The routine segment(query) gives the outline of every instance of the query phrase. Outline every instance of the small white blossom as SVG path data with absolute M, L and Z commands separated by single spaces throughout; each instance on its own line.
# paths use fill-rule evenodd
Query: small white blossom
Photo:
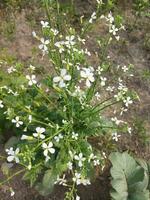
M 75 200 L 80 200 L 80 197 L 77 195 Z
M 123 115 L 124 112 L 127 112 L 128 109 L 123 107 L 121 109 L 120 115 Z
M 89 87 L 91 86 L 91 83 L 95 81 L 95 80 L 94 76 L 93 71 L 91 68 L 83 68 L 80 73 L 81 77 L 85 79 L 86 81 L 86 86 Z
M 114 86 L 108 86 L 106 89 L 106 91 L 111 92 L 113 92 L 115 88 Z
M 61 69 L 60 74 L 60 76 L 57 76 L 53 78 L 53 82 L 55 83 L 59 83 L 58 84 L 60 88 L 66 87 L 66 85 L 65 81 L 70 81 L 71 79 L 71 77 L 68 73 L 67 75 L 67 70 L 65 69 Z
M 36 32 L 34 30 L 32 33 L 32 36 L 36 38 L 37 36 Z
M 11 188 L 10 189 L 10 195 L 12 198 L 15 194 L 14 190 Z
M 75 45 L 75 41 L 73 40 L 75 40 L 75 36 L 73 35 L 69 36 L 67 36 L 66 39 L 67 41 L 65 43 L 68 48 L 69 48 L 74 45 Z
M 89 20 L 89 23 L 93 23 L 93 19 L 94 21 L 97 17 L 96 16 L 96 12 L 93 12 Z
M 104 69 L 100 67 L 102 66 L 98 66 L 97 70 L 96 70 L 99 76 L 100 74 L 101 76 L 101 74 L 103 70 Z
M 65 178 L 65 173 L 61 179 L 58 175 L 57 180 L 55 183 L 55 184 L 64 185 L 62 186 L 67 186 L 67 180 Z
M 60 53 L 64 52 L 64 50 L 65 50 L 63 45 L 65 44 L 64 41 L 59 41 L 61 42 L 57 42 L 56 41 L 55 46 L 59 48 L 59 53 L 62 54 Z
M 103 4 L 103 1 L 101 0 L 96 0 L 99 5 Z
M 124 102 L 126 107 L 128 107 L 130 103 L 131 105 L 133 102 L 131 98 L 132 97 L 128 97 L 122 101 Z
M 29 68 L 32 72 L 33 71 L 35 70 L 35 66 L 34 66 L 30 64 Z
M 36 133 L 33 133 L 33 136 L 36 137 L 41 138 L 39 139 L 44 139 L 45 137 L 45 135 L 43 133 L 45 132 L 45 128 L 37 127 L 36 129 Z
M 123 66 L 122 69 L 125 73 L 126 72 L 129 70 L 127 66 Z
M 27 140 L 29 136 L 26 135 L 22 135 L 21 138 L 21 140 Z
M 78 133 L 72 132 L 72 138 L 76 140 L 78 139 Z
M 109 32 L 113 34 L 115 37 L 116 35 L 116 33 L 120 30 L 114 26 L 116 25 L 112 25 L 111 27 L 110 25 L 110 29 Z
M 81 184 L 81 174 L 76 172 L 74 178 L 73 176 L 73 181 L 76 182 L 77 185 Z
M 54 154 L 55 153 L 55 149 L 53 147 L 53 143 L 51 142 L 50 141 L 48 145 L 45 143 L 42 144 L 42 149 L 43 147 L 44 151 L 43 153 L 46 158 L 48 155 L 48 153 Z
M 11 67 L 7 69 L 8 73 L 10 74 L 16 71 L 17 71 L 12 65 Z
M 49 22 L 47 22 L 41 21 L 42 28 L 49 28 Z
M 16 161 L 14 162 L 19 163 L 19 160 L 18 155 L 20 150 L 19 149 L 18 147 L 14 152 L 13 147 L 9 148 L 11 149 L 6 149 L 7 155 L 8 153 L 7 161 L 9 162 Z
M 23 122 L 21 121 L 20 120 L 19 116 L 16 116 L 15 119 L 12 119 L 12 123 L 15 123 L 17 128 L 21 126 L 22 124 L 23 126 Z
M 75 155 L 74 158 L 74 159 L 78 161 L 78 166 L 81 167 L 83 166 L 83 162 L 86 160 L 85 156 L 84 158 L 82 153 L 79 153 L 79 155 Z
M 99 100 L 101 96 L 99 92 L 97 92 L 96 91 L 95 96 L 97 99 L 98 100 Z
M 62 134 L 58 134 L 60 135 L 54 137 L 54 139 L 55 139 L 57 143 L 61 140 L 59 139 L 63 139 L 63 138 Z
M 72 162 L 68 162 L 67 165 L 69 170 L 72 170 L 73 168 L 73 163 Z
M 100 77 L 101 81 L 100 85 L 101 83 L 101 86 L 105 86 L 107 79 L 106 77 Z
M 83 186 L 90 185 L 91 184 L 89 179 L 87 179 L 81 178 L 81 184 L 85 185 Z
M 33 122 L 32 121 L 32 115 L 29 115 L 28 120 L 29 118 L 29 123 Z
M 33 140 L 33 137 L 32 136 L 24 135 L 24 133 L 21 137 L 21 140 Z
M 132 132 L 132 128 L 131 127 L 127 127 L 129 128 L 127 129 L 129 134 L 133 133 Z
M 107 15 L 109 16 L 105 19 L 110 22 L 111 25 L 114 21 L 114 17 L 113 17 L 111 12 Z
M 93 161 L 94 165 L 95 166 L 100 165 L 100 161 L 99 160 L 95 160 Z
M 3 102 L 4 101 L 0 100 L 0 108 L 3 108 L 4 107 Z
M 120 134 L 119 136 L 117 132 L 113 132 L 115 133 L 112 133 L 112 139 L 116 141 L 117 143 L 118 141 L 121 136 Z
M 35 84 L 38 82 L 34 79 L 36 79 L 36 76 L 34 75 L 28 76 L 30 75 L 26 75 L 26 79 L 29 80 L 28 85 L 31 86 L 34 84 Z
M 55 36 L 60 32 L 58 30 L 54 29 L 51 28 L 52 33 L 53 31 L 54 36 Z
M 43 51 L 43 53 L 47 53 L 48 49 L 47 45 L 51 42 L 48 40 L 46 40 L 43 38 L 40 39 L 41 43 L 39 46 L 39 49 Z
M 119 120 L 115 117 L 114 117 L 110 119 L 114 122 L 115 122 L 116 125 L 118 125 L 124 121 L 120 120 Z

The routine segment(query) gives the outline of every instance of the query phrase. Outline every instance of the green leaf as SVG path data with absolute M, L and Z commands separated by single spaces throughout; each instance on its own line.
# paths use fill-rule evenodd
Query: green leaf
M 113 189 L 112 189 L 110 193 L 113 200 L 149 200 L 149 191 L 147 190 L 148 186 L 149 179 L 148 174 L 148 167 L 146 163 L 142 160 L 139 160 L 138 163 L 126 152 L 122 153 L 116 152 L 111 154 L 109 158 L 112 164 L 112 167 L 110 171 L 111 173 L 112 179 L 111 184 Z
M 53 170 L 49 169 L 51 170 L 47 170 L 44 175 L 42 182 L 43 183 L 38 183 L 35 188 L 37 189 L 39 193 L 43 196 L 47 196 L 49 194 L 53 191 L 54 185 L 57 179 L 57 174 L 54 173 Z

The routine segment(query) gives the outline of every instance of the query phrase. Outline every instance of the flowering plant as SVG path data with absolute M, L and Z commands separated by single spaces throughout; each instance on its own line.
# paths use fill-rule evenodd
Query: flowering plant
M 1 67 L 8 64 L 2 61 L 1 64 L 0 103 L 0 107 L 1 111 L 5 116 L 14 126 L 19 136 L 19 141 L 12 147 L 6 149 L 7 157 L 7 162 L 16 162 L 23 166 L 25 172 L 24 179 L 30 180 L 31 185 L 35 185 L 40 193 L 46 195 L 51 192 L 54 184 L 59 184 L 69 188 L 65 198 L 71 200 L 80 198 L 77 194 L 76 186 L 81 184 L 85 185 L 89 185 L 93 176 L 95 167 L 99 167 L 102 171 L 104 169 L 109 151 L 109 146 L 113 147 L 114 141 L 118 141 L 123 132 L 131 132 L 131 129 L 126 122 L 116 117 L 116 115 L 122 116 L 128 109 L 129 105 L 133 103 L 135 96 L 133 92 L 129 90 L 124 81 L 132 76 L 130 66 L 120 66 L 114 67 L 107 54 L 107 49 L 113 40 L 119 41 L 118 31 L 124 26 L 115 24 L 115 19 L 110 12 L 107 17 L 101 16 L 107 23 L 108 29 L 107 40 L 98 40 L 99 51 L 96 53 L 97 61 L 93 66 L 90 60 L 92 52 L 88 51 L 86 47 L 86 43 L 89 39 L 85 36 L 85 32 L 82 28 L 81 34 L 76 32 L 74 28 L 68 28 L 63 35 L 60 30 L 50 26 L 49 22 L 41 21 L 43 37 L 39 37 L 34 31 L 33 34 L 34 38 L 39 42 L 39 48 L 42 53 L 42 57 L 47 55 L 49 62 L 50 70 L 45 72 L 32 65 L 26 68 L 22 65 L 15 65 L 7 68 Z M 92 138 L 106 138 L 106 147 L 103 147 L 100 151 L 96 149 L 96 145 L 92 145 Z M 105 113 L 107 108 L 115 106 L 115 116 L 110 115 L 110 117 L 106 117 Z M 97 14 L 95 11 L 86 24 L 90 26 L 97 18 Z

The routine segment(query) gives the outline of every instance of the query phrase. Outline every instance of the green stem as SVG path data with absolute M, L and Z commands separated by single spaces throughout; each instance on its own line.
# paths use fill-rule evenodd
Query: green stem
M 9 182 L 9 180 L 10 180 L 14 177 L 25 171 L 27 169 L 23 169 L 19 171 L 17 171 L 17 172 L 10 176 L 5 180 L 1 182 L 0 183 L 0 187 L 5 183 Z

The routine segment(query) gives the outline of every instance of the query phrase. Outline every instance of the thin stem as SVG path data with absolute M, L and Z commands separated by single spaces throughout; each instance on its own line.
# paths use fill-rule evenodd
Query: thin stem
M 0 181 L 0 186 L 1 186 L 5 183 L 9 182 L 9 180 L 10 180 L 14 177 L 25 171 L 27 169 L 23 169 L 19 171 L 17 171 L 17 172 L 10 176 L 5 180 L 1 182 Z

